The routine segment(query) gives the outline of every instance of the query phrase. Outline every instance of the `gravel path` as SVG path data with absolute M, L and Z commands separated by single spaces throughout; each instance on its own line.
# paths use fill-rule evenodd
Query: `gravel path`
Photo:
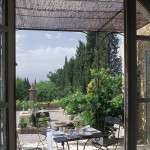
M 58 108 L 54 109 L 50 109 L 48 110 L 48 109 L 44 111 L 47 111 L 50 113 L 51 123 L 52 128 L 54 128 L 55 121 L 56 122 L 64 122 L 68 123 L 69 121 L 67 117 L 63 114 L 63 110 Z M 19 134 L 18 137 L 19 135 L 20 142 L 24 144 L 37 143 L 39 140 L 39 138 L 37 134 Z M 21 111 L 16 111 L 16 124 L 18 127 L 18 121 L 19 115 Z M 44 138 L 44 137 L 45 136 L 41 137 Z

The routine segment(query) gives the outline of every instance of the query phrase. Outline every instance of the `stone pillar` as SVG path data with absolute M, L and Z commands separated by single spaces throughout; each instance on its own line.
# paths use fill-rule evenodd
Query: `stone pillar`
M 34 83 L 32 83 L 30 89 L 28 89 L 29 93 L 29 100 L 31 100 L 36 101 L 37 100 L 37 96 L 36 91 L 37 91 Z

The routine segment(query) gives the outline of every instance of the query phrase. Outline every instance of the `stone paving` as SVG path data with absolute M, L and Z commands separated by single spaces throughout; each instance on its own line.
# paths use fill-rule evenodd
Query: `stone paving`
M 51 109 L 49 110 L 45 110 L 49 112 L 50 112 L 51 122 L 52 128 L 54 127 L 54 123 L 57 122 L 67 122 L 65 123 L 69 122 L 68 118 L 64 115 L 62 109 Z M 22 146 L 23 144 L 24 146 L 27 145 L 36 144 L 39 140 L 39 138 L 37 134 L 20 134 L 18 135 Z M 17 111 L 16 114 L 16 126 L 18 126 L 18 121 L 19 115 L 21 111 Z
M 38 141 L 39 143 L 39 138 L 37 134 L 20 134 L 18 135 L 19 137 L 22 149 L 23 150 L 29 150 L 30 148 L 37 147 Z M 63 110 L 64 109 L 51 109 L 49 110 L 45 110 L 50 112 L 51 121 L 52 129 L 54 126 L 55 122 L 66 122 L 66 123 L 70 122 L 68 118 L 64 115 Z M 69 142 L 70 148 L 71 150 L 75 150 L 77 149 L 76 144 L 76 142 Z M 86 147 L 86 150 L 97 150 L 97 148 L 96 148 L 90 144 L 89 143 Z M 79 149 L 77 150 L 83 150 L 83 146 L 85 142 L 84 140 L 79 142 Z M 16 113 L 16 117 L 18 120 L 19 113 L 21 112 L 17 111 Z M 45 149 L 47 149 L 47 142 L 46 140 L 44 144 Z M 62 150 L 62 146 L 60 144 L 59 146 L 59 150 Z M 54 150 L 57 150 L 56 145 L 54 145 Z M 123 150 L 123 148 L 118 148 L 118 150 Z M 44 138 L 44 136 L 39 136 L 42 138 Z M 65 147 L 65 150 L 67 150 L 67 147 Z M 43 147 L 42 145 L 39 146 Z M 17 123 L 18 125 L 18 122 Z
M 21 146 L 21 150 L 29 150 L 31 148 L 36 148 L 39 141 L 39 138 L 37 134 L 20 134 L 18 135 L 20 140 Z M 50 110 L 45 110 L 50 112 L 51 122 L 52 128 L 54 127 L 54 123 L 57 122 L 66 122 L 66 123 L 70 122 L 68 118 L 64 114 L 62 109 L 48 109 Z M 76 144 L 76 142 L 69 142 L 70 150 L 77 150 Z M 149 146 L 146 146 L 142 145 L 137 147 L 137 150 L 149 150 L 150 148 Z M 90 143 L 87 145 L 85 150 L 99 150 L 93 146 Z M 78 150 L 83 150 L 83 146 L 85 142 L 84 139 L 83 141 L 79 141 L 79 148 Z M 44 145 L 45 148 L 44 149 L 42 145 L 39 146 L 44 150 L 51 150 L 47 148 L 47 143 L 46 139 Z M 17 121 L 18 119 L 18 117 L 20 113 L 20 111 L 18 111 L 17 110 L 16 115 Z M 117 150 L 124 150 L 123 145 L 120 146 L 122 147 L 118 147 Z M 62 147 L 59 143 L 59 150 L 62 150 Z M 54 145 L 54 150 L 57 150 L 57 148 L 55 144 Z M 114 148 L 112 147 L 110 147 L 109 150 L 114 150 Z M 68 150 L 66 146 L 65 145 L 65 150 Z M 44 138 L 44 136 L 41 136 L 41 138 Z M 19 123 L 17 122 L 16 122 L 17 124 Z

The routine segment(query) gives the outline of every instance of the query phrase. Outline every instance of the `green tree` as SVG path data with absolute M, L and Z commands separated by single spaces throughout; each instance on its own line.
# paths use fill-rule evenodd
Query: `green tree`
M 100 71 L 96 70 L 93 70 L 91 71 L 93 78 L 88 85 L 87 90 L 87 102 L 84 113 L 83 111 L 82 113 L 82 117 L 83 115 L 85 122 L 86 120 L 86 124 L 90 124 L 95 126 L 95 127 L 99 129 L 101 126 L 102 128 L 102 122 L 100 119 L 105 116 L 110 115 L 114 115 L 119 117 L 123 117 L 123 102 L 122 85 L 122 78 L 119 76 L 114 77 L 110 74 L 110 70 L 108 69 L 103 69 L 103 67 Z
M 62 69 L 58 69 L 54 72 L 49 72 L 47 76 L 48 77 L 50 82 L 52 82 L 57 86 L 61 88 L 61 89 L 64 88 L 65 81 L 64 78 L 65 78 L 64 74 L 64 70 Z
M 55 84 L 62 92 L 62 97 L 66 96 L 71 93 L 76 93 L 74 92 L 80 91 L 86 94 L 86 88 L 87 84 L 91 81 L 91 74 L 90 70 L 92 69 L 96 69 L 101 70 L 101 68 L 110 68 L 110 71 L 112 75 L 117 75 L 121 73 L 121 60 L 119 56 L 118 58 L 118 39 L 116 34 L 112 35 L 106 32 L 88 32 L 86 38 L 87 41 L 86 44 L 80 41 L 79 40 L 79 45 L 76 50 L 75 58 L 72 57 L 69 61 L 66 56 L 65 58 L 65 62 L 63 68 L 59 69 L 54 72 L 50 72 L 48 75 L 49 80 Z
M 113 76 L 118 75 L 120 75 L 122 72 L 122 60 L 120 56 L 118 54 L 118 50 L 119 46 L 118 43 L 119 45 L 119 40 L 117 36 L 117 34 L 113 33 L 114 34 L 110 34 L 108 37 L 108 49 L 107 47 L 108 51 L 108 68 L 110 68 L 110 72 Z
M 107 64 L 108 60 L 108 55 L 107 50 L 108 52 L 107 47 L 107 37 L 106 39 L 107 35 L 107 32 L 97 32 L 96 36 L 96 40 L 95 51 L 94 50 L 95 54 L 95 57 L 93 63 L 93 67 L 91 68 L 101 70 L 103 68 L 108 68 L 108 62 Z
M 48 80 L 57 86 L 56 87 L 60 90 L 57 90 L 60 92 L 57 92 L 57 97 L 60 97 L 61 98 L 68 95 L 69 91 L 68 87 L 66 85 L 66 81 L 65 76 L 64 69 L 59 69 L 54 72 L 48 72 L 50 73 L 46 76 L 50 79 Z
M 74 69 L 73 73 L 74 71 L 73 78 L 73 87 L 75 92 L 78 91 L 82 91 L 80 92 L 86 93 L 86 88 L 85 77 L 84 73 L 85 75 L 84 69 L 85 71 L 85 44 L 81 41 L 79 41 L 79 46 L 77 47 L 74 63 Z
M 73 57 L 68 61 L 67 62 L 67 57 L 65 57 L 65 63 L 63 67 L 64 74 L 64 78 L 65 84 L 64 83 L 63 88 L 68 89 L 69 94 L 70 92 L 73 93 L 73 78 L 74 74 L 73 70 L 74 66 L 74 57 Z
M 28 78 L 25 78 L 23 79 L 19 77 L 17 77 L 16 80 L 16 99 L 24 100 L 28 100 L 28 90 L 30 87 L 29 81 Z
M 56 99 L 58 95 L 57 91 L 58 93 L 58 88 L 54 83 L 47 81 L 42 81 L 38 83 L 37 84 L 37 97 L 38 101 L 47 101 L 47 100 L 51 101 L 55 99 L 55 97 Z
M 90 82 L 91 78 L 91 75 L 90 70 L 92 67 L 92 66 L 94 59 L 94 54 L 96 42 L 96 32 L 88 32 L 86 37 L 87 43 L 86 42 L 85 57 L 85 67 L 84 65 L 85 71 L 84 69 L 85 74 L 84 72 L 85 77 L 86 85 Z

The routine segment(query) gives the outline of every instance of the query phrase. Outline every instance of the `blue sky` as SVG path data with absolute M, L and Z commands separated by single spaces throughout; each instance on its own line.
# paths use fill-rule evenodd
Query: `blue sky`
M 79 42 L 77 41 L 81 40 L 83 42 L 87 41 L 86 40 L 86 35 L 85 33 L 77 32 L 69 32 L 39 31 L 16 31 L 16 61 L 18 65 L 16 68 L 16 76 L 18 76 L 22 78 L 28 77 L 30 82 L 34 82 L 35 78 L 38 82 L 43 80 L 47 80 L 47 74 L 51 71 L 53 72 L 59 68 L 62 68 L 64 63 L 65 57 L 66 55 L 68 59 L 68 60 L 73 56 L 75 56 L 76 48 L 77 47 Z
M 73 56 L 75 56 L 76 49 L 79 43 L 79 40 L 83 41 L 81 42 L 86 42 L 86 35 L 85 33 L 77 32 L 71 32 L 41 31 L 23 31 L 19 30 L 21 31 L 16 31 L 16 61 L 18 65 L 16 68 L 16 76 L 18 76 L 22 78 L 28 77 L 29 81 L 32 83 L 36 79 L 37 82 L 42 81 L 48 80 L 47 75 L 51 70 L 53 72 L 59 68 L 62 68 L 64 64 L 65 56 L 67 56 L 68 60 Z M 119 55 L 122 55 L 123 44 L 123 40 L 120 40 L 119 43 L 120 44 Z M 119 35 L 119 39 L 123 38 Z

